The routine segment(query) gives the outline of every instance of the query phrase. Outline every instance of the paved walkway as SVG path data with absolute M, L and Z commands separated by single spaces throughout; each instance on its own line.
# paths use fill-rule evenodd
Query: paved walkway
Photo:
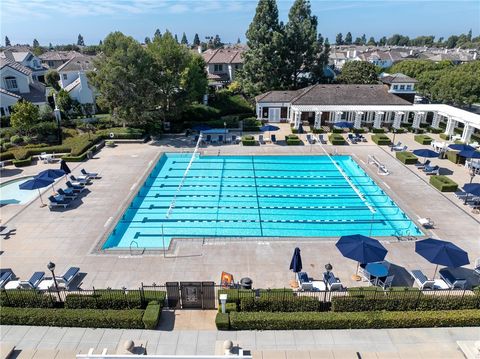
M 13 326 L 0 326 L 1 345 L 14 345 L 17 349 L 18 358 L 74 358 L 75 353 L 86 353 L 91 348 L 96 348 L 96 354 L 108 347 L 108 352 L 114 354 L 118 346 L 123 344 L 127 339 L 147 341 L 147 353 L 152 354 L 215 355 L 217 346 L 227 339 L 231 340 L 242 348 L 253 351 L 254 358 L 270 359 L 275 358 L 291 359 L 296 358 L 316 359 L 321 358 L 399 358 L 412 359 L 419 358 L 426 359 L 441 358 L 456 359 L 465 358 L 456 345 L 456 340 L 479 340 L 480 328 L 437 328 L 415 329 L 351 330 L 264 331 L 241 331 L 191 330 L 169 331 L 132 330 Z

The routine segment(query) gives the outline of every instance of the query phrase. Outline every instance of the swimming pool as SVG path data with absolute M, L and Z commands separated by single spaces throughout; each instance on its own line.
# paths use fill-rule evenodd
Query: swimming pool
M 375 183 L 350 156 L 225 156 L 200 156 L 195 159 L 180 188 L 178 188 L 192 155 L 166 153 L 162 156 L 104 244 L 102 249 L 117 248 L 124 249 L 130 247 L 133 240 L 141 248 L 161 248 L 169 245 L 171 238 L 214 237 L 337 237 L 349 234 L 359 234 L 375 236 L 422 235 L 421 231 L 406 215 Z
M 0 185 L 0 205 L 15 204 L 25 204 L 29 202 L 38 196 L 38 191 L 22 190 L 19 189 L 19 185 L 20 185 L 34 177 L 25 177 L 6 182 Z

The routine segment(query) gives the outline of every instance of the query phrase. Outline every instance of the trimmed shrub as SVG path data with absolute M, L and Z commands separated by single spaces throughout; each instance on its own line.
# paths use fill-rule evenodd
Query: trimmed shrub
M 437 128 L 429 127 L 429 132 L 433 133 L 434 134 L 441 134 L 439 133 L 443 132 L 443 130 L 439 128 Z M 441 135 L 440 136 L 441 138 Z
M 285 142 L 286 140 L 287 145 L 303 145 L 303 141 L 296 135 L 292 134 L 285 137 Z
M 440 133 L 439 137 L 442 139 L 447 140 L 448 140 L 450 136 L 444 133 Z
M 387 312 L 383 311 L 357 312 L 306 312 L 284 313 L 250 312 L 231 312 L 230 317 L 230 329 L 235 330 L 289 330 L 300 329 L 304 330 L 315 329 L 331 329 L 404 328 L 475 326 L 480 322 L 480 310 L 452 310 L 450 311 L 417 311 Z
M 413 164 L 417 163 L 418 159 L 413 153 L 405 151 L 401 151 L 403 152 L 396 152 L 396 158 L 402 162 L 403 163 L 408 165 L 409 164 Z
M 219 110 L 220 115 L 224 115 L 242 113 L 247 113 L 249 112 L 253 114 L 253 108 L 249 102 L 241 95 L 232 95 L 232 93 L 227 90 L 220 90 L 215 93 L 214 98 L 210 101 L 210 105 L 215 108 Z
M 333 133 L 329 135 L 329 141 L 330 141 L 332 145 L 345 145 L 346 143 L 344 136 L 340 134 L 336 133 Z
M 49 308 L 58 307 L 63 305 L 63 303 L 57 301 L 57 296 L 53 293 L 44 293 L 34 290 L 29 290 L 16 289 L 12 290 L 0 290 L 0 307 L 19 307 L 26 308 L 24 307 L 41 308 Z
M 105 139 L 111 139 L 110 134 L 113 133 L 114 135 L 113 139 L 139 139 L 143 138 L 144 134 L 144 131 L 140 129 L 126 127 L 126 128 L 121 127 L 118 127 L 114 128 L 108 128 L 104 130 L 99 131 L 95 134 L 104 138 Z M 223 128 L 223 124 L 222 122 L 222 126 Z
M 453 192 L 457 191 L 458 187 L 458 184 L 447 176 L 439 175 L 432 175 L 429 180 L 430 184 L 442 192 Z
M 372 128 L 371 132 L 374 133 L 378 134 L 385 133 L 385 129 L 383 128 Z
M 213 107 L 201 104 L 192 104 L 181 114 L 181 118 L 185 121 L 189 121 L 202 122 L 212 119 L 216 119 L 220 117 L 220 110 Z
M 32 158 L 30 157 L 27 158 L 22 160 L 14 160 L 12 161 L 14 166 L 17 167 L 23 167 L 31 165 L 32 161 Z
M 89 295 L 75 294 L 67 294 L 65 301 L 65 308 L 74 309 L 117 309 L 115 310 L 125 309 L 142 308 L 142 301 L 139 291 L 128 291 L 126 295 L 123 290 L 96 290 L 93 294 Z
M 330 309 L 330 303 L 326 303 L 320 302 L 317 298 L 304 296 L 285 298 L 281 296 L 276 297 L 274 296 L 263 298 L 245 298 L 240 300 L 240 312 L 296 312 L 300 311 L 305 312 L 309 312 L 324 311 Z
M 225 305 L 225 309 L 226 313 L 229 313 L 234 311 L 238 311 L 238 308 L 236 303 L 226 303 Z M 221 305 L 219 305 L 218 310 L 219 313 L 223 312 L 222 311 Z
M 316 134 L 324 133 L 325 131 L 324 132 L 323 128 L 318 128 L 320 129 L 315 128 L 314 127 L 312 131 L 315 135 Z
M 248 117 L 243 119 L 243 131 L 260 131 L 261 121 L 258 121 L 256 117 Z
M 372 141 L 378 145 L 382 146 L 385 145 L 391 145 L 391 141 L 389 137 L 383 134 L 377 134 L 371 136 Z
M 258 144 L 258 143 L 252 135 L 242 136 L 242 144 L 245 146 L 254 146 Z
M 217 313 L 215 320 L 215 323 L 218 330 L 228 330 L 230 329 L 230 325 L 229 314 L 223 313 Z
M 10 142 L 14 144 L 19 144 L 23 142 L 23 138 L 21 136 L 17 135 L 13 135 L 12 137 L 11 135 Z
M 415 141 L 423 145 L 430 145 L 432 142 L 433 140 L 434 139 L 426 135 L 415 135 L 414 138 Z
M 162 305 L 159 302 L 155 301 L 151 301 L 147 306 L 143 315 L 142 320 L 145 327 L 145 329 L 156 329 L 157 326 L 160 318 L 161 314 Z
M 220 289 L 222 290 L 218 290 L 218 297 L 220 297 L 220 294 L 227 294 L 227 303 L 236 303 L 239 307 L 240 303 L 240 300 L 244 298 L 254 297 L 255 296 L 255 292 L 251 290 L 243 289 Z
M 460 158 L 459 153 L 458 151 L 447 151 L 446 154 L 448 160 L 456 164 L 458 164 L 460 162 Z
M 337 128 L 334 127 L 331 132 L 335 134 L 341 134 L 347 132 L 349 132 L 349 129 Z
M 34 308 L 20 308 L 2 307 L 0 314 L 0 322 L 4 325 L 52 326 L 63 327 L 77 327 L 110 328 L 144 329 L 144 325 L 142 321 L 144 310 L 137 309 L 125 310 L 105 310 L 83 309 L 56 309 Z

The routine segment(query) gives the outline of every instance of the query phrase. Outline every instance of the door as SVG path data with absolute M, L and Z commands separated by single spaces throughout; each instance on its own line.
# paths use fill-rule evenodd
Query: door
M 180 308 L 180 302 L 179 298 L 180 294 L 179 290 L 179 286 L 178 282 L 167 282 L 166 284 L 167 296 L 167 305 L 169 308 L 173 308 L 177 309 Z
M 281 108 L 269 108 L 269 122 L 280 122 L 280 118 Z
M 181 282 L 180 285 L 182 308 L 202 308 L 202 282 Z

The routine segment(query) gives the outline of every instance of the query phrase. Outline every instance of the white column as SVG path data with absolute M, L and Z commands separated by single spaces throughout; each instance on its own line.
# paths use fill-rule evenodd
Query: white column
M 339 111 L 337 112 L 335 112 L 335 117 L 334 121 L 335 123 L 340 122 L 341 122 L 341 117 L 343 113 L 344 112 Z
M 402 115 L 403 117 L 404 113 L 396 110 L 393 123 L 392 127 L 396 129 L 400 129 L 401 127 Z
M 447 125 L 446 127 L 445 134 L 450 136 L 453 135 L 455 126 L 455 121 L 450 117 L 448 117 Z
M 469 123 L 465 123 L 461 139 L 461 141 L 465 143 L 469 143 L 470 141 L 470 139 L 474 129 Z
M 300 127 L 301 111 L 296 111 L 295 113 L 294 128 L 297 129 Z
M 362 121 L 362 117 L 364 113 L 359 111 L 355 113 L 354 128 L 356 129 L 360 129 L 361 127 Z
M 381 128 L 382 124 L 382 119 L 385 113 L 383 112 L 375 112 L 374 122 L 373 127 L 378 129 Z
M 437 113 L 439 112 L 434 112 L 432 122 L 432 128 L 438 129 L 439 127 L 440 120 L 441 118 L 439 114 Z
M 263 110 L 263 107 L 259 104 L 257 104 L 256 112 L 257 114 L 257 119 L 261 119 Z
M 419 129 L 420 128 L 420 124 L 424 115 L 424 112 L 415 112 L 414 117 L 413 123 L 412 127 L 415 129 Z
M 314 128 L 316 129 L 320 129 L 321 127 L 321 120 L 322 112 L 318 111 L 315 111 L 315 115 Z

